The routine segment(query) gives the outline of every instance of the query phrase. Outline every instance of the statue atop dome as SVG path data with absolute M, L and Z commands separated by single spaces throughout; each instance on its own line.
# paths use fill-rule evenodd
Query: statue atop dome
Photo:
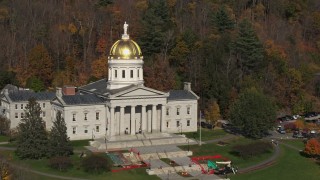
M 129 35 L 127 33 L 128 27 L 129 25 L 125 22 L 123 26 L 124 30 L 124 34 L 122 35 L 122 39 L 129 39 Z
M 129 25 L 125 22 L 123 27 L 124 29 L 124 35 L 127 35 L 127 30 Z

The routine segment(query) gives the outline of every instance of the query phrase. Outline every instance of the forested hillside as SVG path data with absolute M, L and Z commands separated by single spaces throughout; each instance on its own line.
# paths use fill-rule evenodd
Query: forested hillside
M 227 116 L 231 105 L 245 88 L 254 88 L 270 97 L 277 105 L 278 111 L 297 113 L 319 109 L 320 83 L 317 73 L 320 73 L 320 0 L 314 0 L 44 0 L 0 0 L 0 57 L 1 69 L 0 85 L 11 83 L 24 87 L 30 87 L 36 90 L 52 89 L 65 84 L 78 86 L 107 76 L 107 57 L 111 46 L 123 32 L 122 26 L 125 21 L 129 24 L 129 36 L 140 45 L 144 56 L 145 84 L 150 87 L 165 91 L 172 89 L 180 89 L 184 81 L 192 81 L 192 88 L 201 98 L 200 103 L 203 110 L 217 101 L 223 116 Z

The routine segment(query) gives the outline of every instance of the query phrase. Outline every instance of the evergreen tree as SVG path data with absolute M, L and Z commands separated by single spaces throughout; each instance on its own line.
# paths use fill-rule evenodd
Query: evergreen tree
M 172 23 L 170 19 L 168 6 L 166 0 L 158 0 L 154 1 L 149 1 L 149 5 L 147 10 L 146 11 L 143 15 L 142 19 L 143 29 L 141 35 L 143 35 L 139 38 L 136 38 L 140 41 L 139 43 L 141 47 L 144 51 L 144 56 L 149 56 L 156 53 L 160 53 L 165 43 L 165 35 L 168 30 L 170 30 Z
M 214 24 L 218 31 L 221 32 L 225 32 L 226 30 L 230 30 L 234 28 L 234 22 L 229 16 L 226 11 L 224 7 L 221 7 L 215 15 L 213 19 Z
M 50 149 L 49 150 L 50 156 L 68 156 L 73 154 L 73 148 L 67 135 L 67 129 L 66 124 L 64 120 L 65 119 L 61 117 L 61 113 L 59 110 L 56 117 L 56 121 L 53 122 L 53 126 L 49 135 L 49 145 Z
M 237 62 L 241 69 L 241 72 L 247 75 L 252 73 L 252 72 L 256 71 L 262 67 L 264 60 L 264 50 L 262 44 L 259 40 L 255 33 L 255 32 L 250 22 L 246 19 L 239 24 L 239 31 L 237 39 L 235 41 L 232 46 L 233 53 L 236 57 Z
M 263 93 L 259 92 L 255 89 L 249 89 L 242 93 L 241 93 L 239 98 L 234 104 L 230 112 L 230 120 L 234 126 L 238 128 L 243 134 L 245 136 L 252 138 L 260 138 L 266 135 L 268 130 L 272 129 L 274 124 L 274 120 L 276 117 L 276 111 L 272 103 Z
M 17 156 L 22 159 L 39 159 L 48 156 L 48 144 L 47 133 L 45 129 L 45 124 L 43 120 L 40 116 L 41 112 L 42 112 L 39 103 L 37 103 L 35 98 L 31 98 L 26 106 L 25 115 L 18 127 L 18 134 L 17 143 L 18 145 L 16 151 Z

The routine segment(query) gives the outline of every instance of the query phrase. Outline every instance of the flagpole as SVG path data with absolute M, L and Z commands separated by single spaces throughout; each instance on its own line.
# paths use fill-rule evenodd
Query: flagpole
M 201 135 L 201 128 L 202 130 L 201 125 L 201 109 L 199 115 L 199 119 L 200 123 L 199 121 L 200 134 L 200 140 L 199 144 L 201 147 L 202 143 L 201 138 L 202 133 Z

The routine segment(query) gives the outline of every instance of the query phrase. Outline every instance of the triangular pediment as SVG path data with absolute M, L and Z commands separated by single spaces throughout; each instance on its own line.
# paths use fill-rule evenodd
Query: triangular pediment
M 120 92 L 116 94 L 114 94 L 114 97 L 119 97 L 117 98 L 126 97 L 149 97 L 162 96 L 166 96 L 167 94 L 163 92 L 153 89 L 145 87 L 135 87 L 124 91 Z

